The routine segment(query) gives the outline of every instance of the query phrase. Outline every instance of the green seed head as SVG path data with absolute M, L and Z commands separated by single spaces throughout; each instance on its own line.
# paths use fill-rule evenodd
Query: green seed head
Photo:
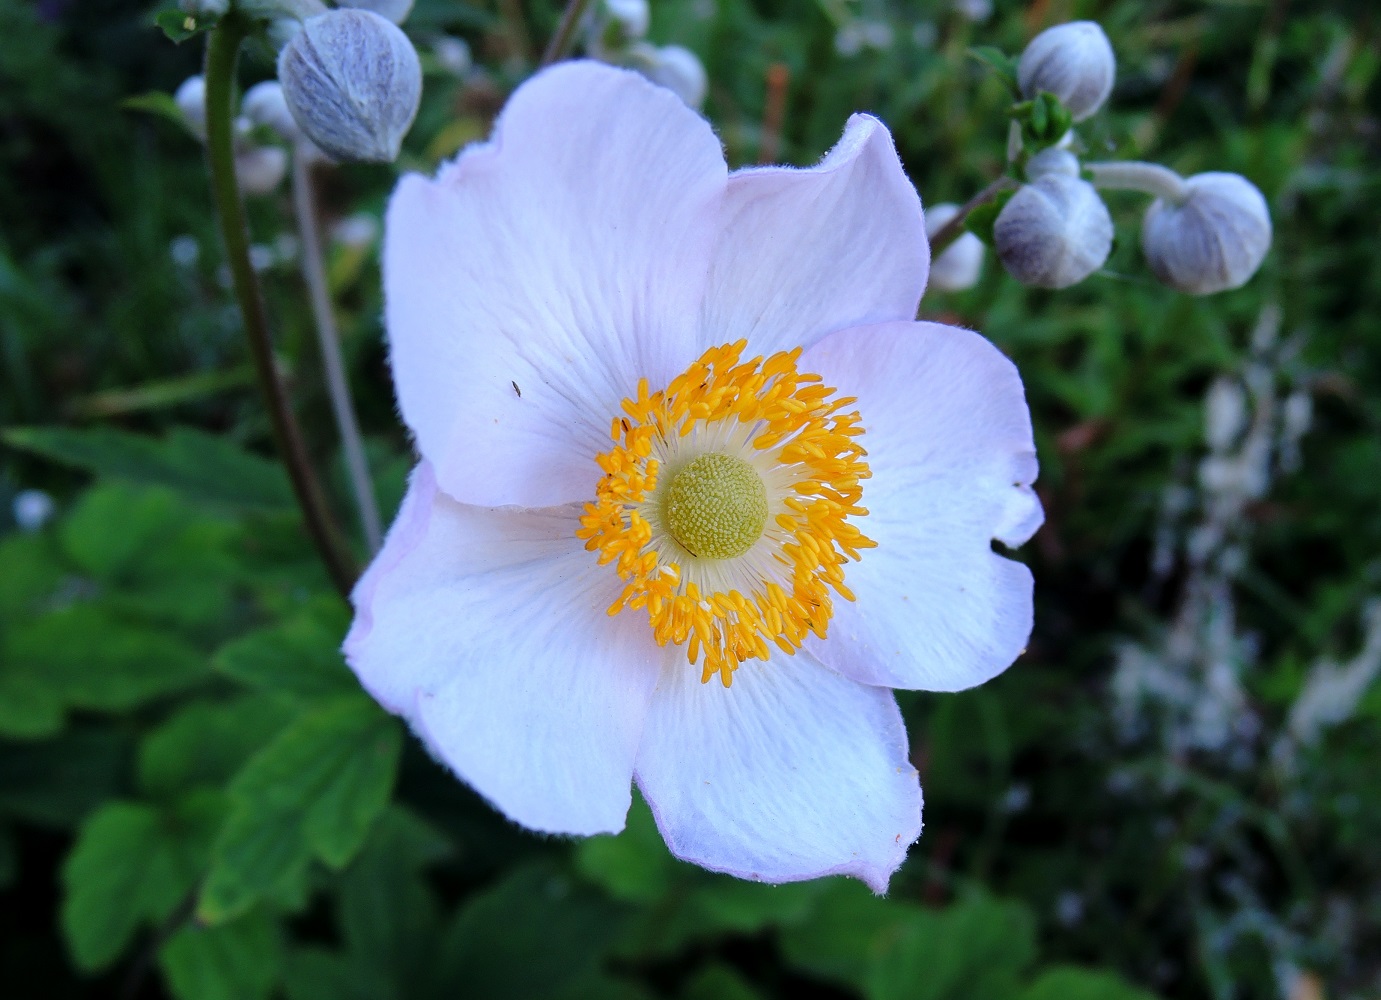
M 692 554 L 705 558 L 726 559 L 743 555 L 761 537 L 768 515 L 766 487 L 758 472 L 744 459 L 725 454 L 711 453 L 698 457 L 677 471 L 671 479 L 663 503 L 663 520 L 671 535 Z

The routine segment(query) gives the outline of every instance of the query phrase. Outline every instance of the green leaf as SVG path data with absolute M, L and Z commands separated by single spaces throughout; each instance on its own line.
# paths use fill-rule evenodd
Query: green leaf
M 257 751 L 272 739 L 291 718 L 292 710 L 281 700 L 256 696 L 246 696 L 225 702 L 198 701 L 186 706 L 145 737 L 139 748 L 137 774 L 140 787 L 149 794 L 166 795 L 200 785 L 221 786 Z
M 965 219 L 964 226 L 967 231 L 972 233 L 990 247 L 995 244 L 993 232 L 996 220 L 1002 209 L 1016 191 L 1001 191 L 992 201 L 977 207 L 970 212 Z
M 284 989 L 288 1000 L 375 1000 L 380 994 L 373 990 L 373 986 L 348 956 L 320 948 L 299 948 L 290 953 L 287 959 L 284 975 Z
M 721 964 L 711 964 L 693 977 L 680 994 L 681 1000 L 760 1000 L 762 995 L 746 980 L 737 972 L 728 966 Z
M 979 897 L 957 903 L 941 911 L 916 911 L 894 940 L 877 955 L 868 969 L 864 994 L 871 1000 L 970 1000 L 976 996 L 989 1000 L 1009 1000 L 1017 995 L 1020 975 L 1035 959 L 1035 920 L 1027 907 L 1013 902 L 1001 902 Z
M 17 661 L 33 677 L 44 677 L 68 706 L 105 711 L 124 711 L 157 696 L 184 689 L 206 677 L 209 667 L 206 657 L 181 640 L 164 632 L 119 620 L 98 605 L 82 604 L 51 612 L 11 630 L 2 638 L 4 662 Z
M 139 924 L 164 920 L 190 890 L 203 869 L 212 835 L 221 818 L 219 797 L 190 798 L 168 814 L 142 803 L 109 802 L 84 823 L 63 871 L 65 890 L 61 921 L 76 965 L 87 970 L 105 967 L 123 951 Z
M 561 994 L 582 978 L 593 974 L 618 931 L 622 916 L 621 908 L 547 865 L 523 867 L 485 893 L 471 898 L 457 917 L 438 950 L 443 962 L 436 995 L 464 995 L 496 1000 L 543 1000 Z
M 0 540 L 0 604 L 0 620 L 11 617 L 18 617 L 31 611 L 56 590 L 62 579 L 62 571 L 50 535 L 45 534 L 13 535 Z
M 122 484 L 100 484 L 87 491 L 61 524 L 60 536 L 65 553 L 80 569 L 104 582 L 117 582 L 188 521 L 189 513 L 169 490 L 133 488 Z
M 365 698 L 354 696 L 331 701 L 300 716 L 247 763 L 230 786 L 235 807 L 217 843 L 214 865 L 200 902 L 199 915 L 215 924 L 239 914 L 264 894 L 283 890 L 300 877 L 312 855 L 337 868 L 354 857 L 390 795 L 402 746 L 398 723 Z
M 159 11 L 155 16 L 155 23 L 171 41 L 178 44 L 214 27 L 218 19 L 213 17 L 204 17 L 198 18 L 176 9 Z
M 838 878 L 828 880 L 810 918 L 783 929 L 778 937 L 786 963 L 793 968 L 845 986 L 861 989 L 866 981 L 868 967 L 920 911 L 918 907 L 875 896 L 864 884 L 851 879 Z
M 1018 60 L 995 47 L 989 46 L 976 46 L 968 50 L 969 56 L 989 68 L 1015 98 L 1020 96 L 1017 71 Z
M 420 876 L 421 869 L 451 853 L 451 844 L 431 826 L 399 806 L 387 811 L 376 825 L 365 848 L 340 879 L 339 918 L 341 934 L 362 977 L 370 982 L 372 995 L 407 996 L 418 995 L 437 943 L 440 911 L 432 892 Z
M 182 112 L 172 94 L 160 91 L 151 91 L 143 94 L 130 97 L 120 101 L 120 107 L 129 110 L 138 111 L 150 114 L 170 122 L 189 134 L 195 136 L 186 117 Z
M 16 661 L 7 657 L 0 661 L 0 736 L 13 739 L 32 740 L 49 738 L 60 732 L 66 719 L 61 688 L 45 675 L 41 667 L 30 661 Z
M 282 623 L 253 632 L 223 647 L 215 656 L 213 662 L 217 670 L 255 689 L 312 698 L 346 693 L 358 689 L 358 683 L 346 665 L 340 651 L 344 623 L 326 623 L 318 615 L 302 614 Z
M 63 428 L 9 428 L 0 433 L 0 439 L 11 446 L 102 475 L 145 484 L 166 486 L 191 499 L 240 508 L 279 510 L 291 508 L 294 502 L 286 475 L 278 464 L 244 451 L 224 437 L 188 428 L 176 428 L 162 440 L 105 427 L 82 430 Z
M 1034 982 L 1019 994 L 1018 1000 L 1156 1000 L 1155 996 L 1128 983 L 1118 975 L 1108 971 L 1070 966 L 1046 968 Z
M 180 1000 L 263 1000 L 269 996 L 281 973 L 283 958 L 280 931 L 275 921 L 263 913 L 254 913 L 232 923 L 210 928 L 188 923 L 160 949 L 158 960 L 171 993 Z
M 601 887 L 613 898 L 632 903 L 650 904 L 664 898 L 683 867 L 668 851 L 656 826 L 650 810 L 641 798 L 637 797 L 632 804 L 624 831 L 615 836 L 597 836 L 578 842 L 575 854 L 575 867 L 580 874 Z

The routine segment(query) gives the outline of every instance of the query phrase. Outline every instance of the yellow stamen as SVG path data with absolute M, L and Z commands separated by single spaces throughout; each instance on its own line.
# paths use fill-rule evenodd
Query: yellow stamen
M 768 659 L 773 647 L 793 655 L 810 633 L 824 638 L 832 612 L 831 593 L 854 600 L 844 582 L 843 563 L 876 544 L 847 519 L 864 515 L 861 481 L 869 478 L 857 412 L 839 413 L 854 397 L 835 399 L 818 375 L 796 371 L 801 348 L 739 363 L 745 340 L 710 349 L 663 390 L 652 394 L 644 378 L 610 423 L 614 448 L 595 457 L 603 473 L 593 503 L 586 504 L 578 534 L 602 564 L 612 563 L 626 586 L 608 614 L 646 607 L 655 641 L 686 646 L 689 663 L 700 662 L 703 682 L 717 675 L 727 687 L 740 663 L 749 658 Z

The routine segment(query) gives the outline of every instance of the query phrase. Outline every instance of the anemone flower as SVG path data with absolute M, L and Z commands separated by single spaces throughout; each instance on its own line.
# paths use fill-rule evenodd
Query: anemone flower
M 588 835 L 622 830 L 635 781 L 673 854 L 711 869 L 774 883 L 848 873 L 881 892 L 921 829 L 921 791 L 892 687 L 952 691 L 981 683 L 1008 667 L 1031 631 L 1032 578 L 1025 567 L 992 551 L 992 539 L 1018 546 L 1041 524 L 1031 423 L 1017 372 L 1001 353 L 974 332 L 914 321 L 929 255 L 919 200 L 880 121 L 854 115 L 839 143 L 815 168 L 728 170 L 712 128 L 672 94 L 623 69 L 570 62 L 536 75 L 513 94 L 488 143 L 468 148 L 434 179 L 405 176 L 388 206 L 384 260 L 387 329 L 400 409 L 422 456 L 385 546 L 357 587 L 345 655 L 369 692 L 409 723 L 433 754 L 513 821 L 543 833 Z

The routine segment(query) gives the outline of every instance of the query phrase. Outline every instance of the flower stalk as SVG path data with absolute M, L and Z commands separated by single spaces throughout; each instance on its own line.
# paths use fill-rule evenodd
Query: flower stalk
M 231 15 L 210 32 L 205 70 L 207 147 L 211 186 L 237 302 L 244 321 L 246 336 L 280 456 L 286 465 L 307 529 L 335 587 L 347 597 L 357 576 L 353 561 L 344 548 L 319 482 L 309 463 L 305 443 L 274 362 L 265 304 L 250 260 L 247 221 L 235 175 L 233 136 L 233 97 L 234 73 L 245 29 L 239 19 Z
M 1134 162 L 1100 162 L 1084 164 L 1083 168 L 1091 175 L 1094 186 L 1101 189 L 1138 191 L 1155 197 L 1162 198 L 1173 205 L 1180 205 L 1187 199 L 1189 191 L 1183 178 L 1171 170 L 1156 163 Z
M 333 310 L 323 260 L 315 190 L 312 175 L 316 154 L 307 146 L 300 144 L 295 152 L 292 184 L 294 209 L 301 247 L 301 261 L 322 357 L 325 380 L 341 440 L 351 488 L 355 498 L 362 531 L 371 555 L 379 550 L 382 542 L 381 523 L 358 422 L 342 358 L 339 334 Z
M 997 198 L 1001 193 L 1016 186 L 1016 182 L 1008 176 L 1002 176 L 993 181 L 962 205 L 959 209 L 934 235 L 930 240 L 930 247 L 932 259 L 944 251 L 964 233 L 966 220 L 973 211 Z
M 569 0 L 557 29 L 544 53 L 541 63 L 542 67 L 549 66 L 565 58 L 573 47 L 577 32 L 590 5 L 590 0 Z

